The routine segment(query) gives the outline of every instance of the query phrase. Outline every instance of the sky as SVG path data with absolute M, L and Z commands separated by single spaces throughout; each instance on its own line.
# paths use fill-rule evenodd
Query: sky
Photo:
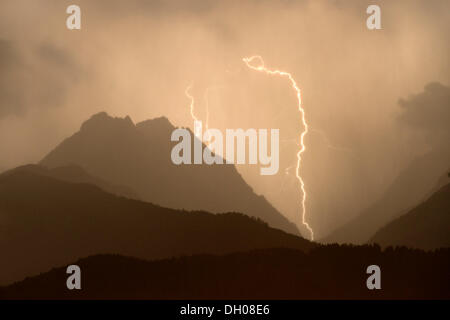
M 275 177 L 260 176 L 258 168 L 239 165 L 238 170 L 257 193 L 262 194 L 292 221 L 300 225 L 299 190 L 292 168 L 296 161 L 298 135 L 302 129 L 294 93 L 287 79 L 267 76 L 247 68 L 241 59 L 255 54 L 263 56 L 266 67 L 291 72 L 301 89 L 306 118 L 311 129 L 305 140 L 306 146 L 301 171 L 307 190 L 307 218 L 319 238 L 349 220 L 378 199 L 399 173 L 415 158 L 433 149 L 446 148 L 448 137 L 450 68 L 449 59 L 450 1 L 300 1 L 238 0 L 122 1 L 3 0 L 0 4 L 0 170 L 39 161 L 61 141 L 78 130 L 82 122 L 97 112 L 105 111 L 114 116 L 129 116 L 136 122 L 165 115 L 175 126 L 193 126 L 189 111 L 189 101 L 183 91 L 192 84 L 191 92 L 196 100 L 196 116 L 205 120 L 205 92 L 209 94 L 210 128 L 280 128 L 280 172 Z M 378 4 L 381 9 L 382 30 L 368 30 L 366 9 L 369 4 Z M 80 5 L 82 17 L 81 30 L 68 30 L 66 7 L 72 4 Z

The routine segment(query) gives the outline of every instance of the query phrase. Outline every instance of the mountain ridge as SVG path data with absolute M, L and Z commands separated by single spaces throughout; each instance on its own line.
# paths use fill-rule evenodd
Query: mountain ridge
M 204 211 L 183 211 L 163 207 L 146 202 L 115 195 L 107 192 L 94 184 L 68 182 L 24 168 L 0 175 L 0 252 L 2 252 L 2 273 L 0 273 L 0 283 L 8 283 L 46 270 L 52 266 L 64 264 L 81 257 L 101 253 L 112 253 L 150 259 L 187 255 L 199 253 L 224 253 L 256 248 L 275 247 L 291 247 L 306 251 L 314 248 L 315 244 L 294 235 L 270 227 L 262 220 L 239 213 L 212 214 Z
M 142 200 L 176 209 L 201 210 L 212 212 L 236 211 L 261 218 L 272 226 L 293 234 L 299 234 L 298 228 L 271 205 L 264 196 L 255 194 L 252 188 L 245 181 L 233 165 L 176 165 L 171 162 L 171 149 L 176 143 L 171 141 L 170 136 L 175 127 L 164 117 L 147 120 L 134 124 L 130 117 L 120 118 L 112 118 L 105 111 L 94 115 L 82 124 L 79 131 L 68 137 L 43 158 L 40 164 L 50 168 L 72 164 L 76 164 L 95 176 L 114 184 L 128 187 L 135 191 Z
M 390 222 L 405 214 L 425 200 L 431 195 L 442 178 L 442 174 L 448 167 L 450 160 L 450 152 L 444 152 L 441 150 L 435 150 L 415 159 L 409 166 L 400 173 L 380 198 L 354 218 L 345 224 L 337 228 L 327 236 L 318 240 L 323 243 L 347 243 L 360 244 L 367 243 L 374 235 L 378 230 Z
M 428 252 L 403 248 L 389 248 L 383 251 L 377 246 L 348 246 L 328 245 L 318 247 L 307 253 L 293 249 L 282 248 L 262 249 L 230 253 L 223 255 L 197 255 L 168 259 L 148 261 L 131 257 L 103 254 L 80 259 L 71 263 L 79 266 L 81 270 L 81 290 L 67 290 L 65 286 L 67 275 L 65 266 L 56 268 L 35 277 L 29 278 L 6 287 L 0 287 L 0 299 L 191 299 L 290 299 L 450 299 L 449 282 L 442 279 L 450 267 L 448 256 L 450 249 Z M 382 277 L 382 290 L 368 290 L 366 286 L 367 276 L 365 269 L 376 261 L 385 271 Z
M 392 221 L 377 231 L 370 241 L 372 243 L 377 243 L 383 247 L 395 245 L 412 247 L 427 250 L 431 250 L 443 247 L 450 247 L 450 184 L 447 184 L 433 194 L 426 200 L 400 217 Z

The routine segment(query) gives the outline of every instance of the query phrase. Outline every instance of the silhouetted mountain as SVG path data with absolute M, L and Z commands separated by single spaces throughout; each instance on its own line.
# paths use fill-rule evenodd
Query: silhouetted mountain
M 383 246 L 398 245 L 424 249 L 434 249 L 444 247 L 450 247 L 450 184 L 447 184 L 433 195 L 426 201 L 399 218 L 395 220 L 379 230 L 371 240 L 371 241 L 379 244 Z
M 47 270 L 54 265 L 63 265 L 80 257 L 103 253 L 113 253 L 151 259 L 200 253 L 226 253 L 257 248 L 286 247 L 307 250 L 316 245 L 304 239 L 272 228 L 261 221 L 238 213 L 214 214 L 203 212 L 189 212 L 163 208 L 149 203 L 116 196 L 106 192 L 94 185 L 83 183 L 70 183 L 23 167 L 0 175 L 0 250 L 1 264 L 0 283 L 4 284 Z
M 46 273 L 0 289 L 0 299 L 213 299 L 450 299 L 450 282 L 447 274 L 450 267 L 450 249 L 426 253 L 422 251 L 403 248 L 389 249 L 382 252 L 378 246 L 367 246 L 355 247 L 330 245 L 314 249 L 307 254 L 300 251 L 289 249 L 268 249 L 228 254 L 223 256 L 203 255 L 149 262 L 133 258 L 111 255 L 101 255 L 89 257 L 73 263 L 81 267 L 81 290 L 69 290 L 65 287 L 67 276 L 65 267 L 57 268 Z M 373 263 L 381 267 L 381 290 L 369 290 L 366 286 L 368 275 L 365 270 Z
M 49 169 L 39 165 L 30 164 L 30 165 L 21 166 L 4 173 L 7 174 L 13 172 L 26 170 L 32 172 L 42 175 L 49 176 L 64 181 L 76 183 L 86 183 L 96 185 L 105 191 L 116 195 L 134 199 L 139 199 L 138 195 L 134 191 L 127 187 L 111 185 L 111 184 L 101 179 L 88 174 L 83 168 L 75 165 L 66 166 Z
M 171 151 L 176 142 L 171 142 L 170 138 L 174 128 L 166 118 L 159 118 L 134 124 L 130 118 L 113 118 L 105 113 L 98 113 L 82 124 L 80 131 L 65 140 L 44 158 L 41 163 L 50 168 L 72 164 L 80 166 L 93 175 L 115 184 L 129 187 L 137 192 L 143 200 L 169 208 L 192 210 L 204 210 L 215 213 L 233 211 L 240 212 L 262 219 L 272 226 L 298 235 L 298 228 L 282 215 L 262 196 L 256 195 L 250 186 L 246 183 L 233 165 L 174 165 L 171 160 Z
M 349 243 L 360 244 L 365 243 L 382 227 L 388 223 L 406 213 L 424 200 L 429 196 L 436 186 L 443 173 L 448 167 L 450 160 L 450 154 L 443 151 L 432 152 L 418 158 L 414 161 L 402 172 L 379 200 L 348 223 L 337 229 L 328 236 L 320 240 L 322 243 Z
M 428 197 L 439 190 L 446 185 L 450 183 L 450 168 L 443 174 L 442 174 L 438 181 L 430 193 Z

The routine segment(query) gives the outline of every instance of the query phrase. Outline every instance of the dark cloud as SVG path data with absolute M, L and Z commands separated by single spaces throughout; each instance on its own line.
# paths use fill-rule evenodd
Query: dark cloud
M 76 82 L 80 73 L 75 63 L 68 53 L 48 43 L 41 43 L 30 51 L 30 53 L 22 52 L 14 42 L 5 40 L 0 40 L 0 118 L 11 115 L 24 115 L 30 108 L 43 107 L 53 107 L 61 105 L 71 85 Z
M 18 64 L 19 60 L 10 41 L 4 40 L 5 39 L 0 39 L 0 71 L 2 71 L 2 73 L 6 71 L 15 65 Z
M 12 113 L 17 114 L 21 113 L 25 106 L 25 102 L 23 97 L 20 93 L 17 83 L 20 77 L 18 74 L 18 70 L 22 69 L 23 65 L 18 52 L 14 47 L 10 41 L 0 40 L 0 117 L 2 117 Z
M 50 63 L 64 68 L 69 68 L 73 69 L 75 65 L 73 60 L 71 56 L 65 51 L 60 49 L 53 45 L 49 43 L 42 43 L 36 48 L 35 52 L 39 59 L 40 59 L 44 62 Z
M 399 103 L 403 111 L 399 118 L 399 121 L 414 128 L 429 131 L 443 131 L 450 132 L 450 88 L 439 83 L 435 82 L 426 85 L 423 92 L 416 95 L 413 95 L 406 99 L 400 99 Z

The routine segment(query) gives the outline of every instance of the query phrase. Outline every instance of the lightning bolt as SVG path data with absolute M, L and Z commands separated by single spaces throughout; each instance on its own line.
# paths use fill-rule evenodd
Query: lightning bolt
M 192 87 L 192 85 L 189 85 L 185 90 L 185 94 L 190 100 L 190 114 L 194 121 L 194 135 L 201 140 L 202 140 L 202 129 L 201 131 L 202 124 L 201 120 L 200 120 L 196 117 L 194 113 L 195 101 L 194 97 L 190 94 L 190 90 Z
M 213 137 L 210 137 L 208 133 L 209 125 L 209 119 L 210 115 L 209 108 L 209 100 L 208 96 L 210 92 L 212 89 L 221 88 L 221 86 L 217 86 L 215 87 L 207 87 L 204 94 L 205 112 L 205 131 L 206 133 L 203 141 L 208 147 L 211 142 L 212 138 Z M 194 113 L 195 105 L 195 98 L 190 94 L 190 90 L 192 87 L 192 85 L 189 85 L 185 90 L 185 94 L 188 99 L 190 100 L 190 108 L 189 106 L 191 116 L 194 122 L 194 128 L 198 128 L 198 125 L 202 123 L 202 121 L 197 118 Z
M 312 240 L 314 240 L 314 234 L 313 230 L 307 222 L 305 218 L 306 214 L 306 207 L 305 205 L 307 196 L 304 182 L 300 174 L 300 170 L 302 157 L 302 153 L 307 149 L 304 142 L 305 137 L 308 132 L 308 125 L 306 121 L 305 115 L 305 111 L 302 106 L 301 92 L 296 82 L 290 73 L 284 71 L 276 70 L 272 70 L 265 67 L 265 63 L 261 56 L 252 56 L 250 57 L 242 59 L 246 66 L 253 70 L 259 71 L 269 75 L 274 75 L 283 77 L 288 78 L 291 84 L 293 89 L 295 90 L 298 102 L 298 109 L 300 113 L 301 117 L 302 124 L 304 129 L 300 136 L 300 149 L 297 154 L 296 177 L 300 183 L 300 187 L 302 195 L 302 224 L 306 227 L 310 234 Z M 256 66 L 252 64 L 255 60 L 260 63 Z
M 204 96 L 205 106 L 206 113 L 205 128 L 208 129 L 209 127 L 209 101 L 208 96 L 210 89 L 209 87 L 208 87 L 205 92 Z
M 194 112 L 195 101 L 193 96 L 190 94 L 190 90 L 192 87 L 192 85 L 189 85 L 185 90 L 185 94 L 188 99 L 190 99 L 190 112 L 192 119 L 193 117 L 194 122 L 199 120 L 195 117 Z
M 331 143 L 330 140 L 326 134 L 323 131 L 316 129 L 310 127 L 310 132 L 312 132 L 318 134 L 323 140 L 327 148 L 338 151 L 345 152 L 349 153 L 353 158 L 358 158 L 354 153 L 352 149 L 339 146 Z

